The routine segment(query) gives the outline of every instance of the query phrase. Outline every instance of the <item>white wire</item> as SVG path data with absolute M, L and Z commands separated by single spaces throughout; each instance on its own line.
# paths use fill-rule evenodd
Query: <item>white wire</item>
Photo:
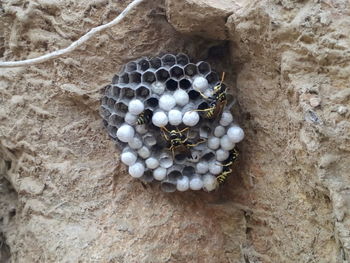
M 0 68 L 11 67 L 16 67 L 27 66 L 36 64 L 40 63 L 62 56 L 73 51 L 87 41 L 96 34 L 119 23 L 133 8 L 145 0 L 134 0 L 114 19 L 110 22 L 106 24 L 96 27 L 92 29 L 87 33 L 67 47 L 39 57 L 20 61 L 16 61 L 0 62 Z

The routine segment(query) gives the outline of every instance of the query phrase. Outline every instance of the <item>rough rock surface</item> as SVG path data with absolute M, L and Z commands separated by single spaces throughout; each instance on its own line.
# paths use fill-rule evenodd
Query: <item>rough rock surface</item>
M 197 32 L 207 32 L 208 24 L 199 22 L 212 12 L 212 1 L 191 1 L 201 7 L 201 15 L 179 8 L 190 0 L 171 4 L 158 0 L 142 4 L 120 25 L 99 35 L 68 56 L 39 65 L 25 68 L 0 69 L 0 214 L 0 261 L 25 262 L 279 262 L 348 262 L 350 257 L 350 232 L 349 152 L 350 146 L 349 93 L 350 13 L 349 2 L 340 0 L 308 1 L 287 0 L 275 1 L 249 1 L 231 2 L 232 15 L 221 17 L 225 23 L 217 36 L 202 33 L 213 40 L 202 39 Z M 151 186 L 144 186 L 128 176 L 123 165 L 118 162 L 118 152 L 102 127 L 98 111 L 100 88 L 109 82 L 121 65 L 140 56 L 179 51 L 192 55 L 196 59 L 207 59 L 220 71 L 226 70 L 227 82 L 239 100 L 235 112 L 246 131 L 245 141 L 240 145 L 241 157 L 234 174 L 220 191 L 213 194 L 204 193 L 166 194 Z M 103 0 L 89 1 L 15 1 L 5 0 L 0 3 L 0 55 L 4 61 L 34 57 L 66 46 L 92 27 L 108 22 L 128 4 Z M 181 27 L 204 26 L 182 35 L 174 30 L 180 22 L 165 18 L 182 11 L 186 19 Z M 220 42 L 224 31 L 228 33 L 226 42 Z

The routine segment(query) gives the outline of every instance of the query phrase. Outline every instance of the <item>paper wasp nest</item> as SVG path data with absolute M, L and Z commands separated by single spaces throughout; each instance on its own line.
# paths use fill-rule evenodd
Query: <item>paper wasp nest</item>
M 162 190 L 167 192 L 205 189 L 212 192 L 231 172 L 231 165 L 236 160 L 237 154 L 235 144 L 242 140 L 244 136 L 243 130 L 234 122 L 230 109 L 233 103 L 232 96 L 226 93 L 226 87 L 207 62 L 201 61 L 196 64 L 190 62 L 188 57 L 183 54 L 174 55 L 167 54 L 160 58 L 156 57 L 151 59 L 143 58 L 127 63 L 119 74 L 114 76 L 111 84 L 105 87 L 101 101 L 101 114 L 109 135 L 115 140 L 121 151 L 121 161 L 128 166 L 129 174 L 146 182 L 159 181 Z

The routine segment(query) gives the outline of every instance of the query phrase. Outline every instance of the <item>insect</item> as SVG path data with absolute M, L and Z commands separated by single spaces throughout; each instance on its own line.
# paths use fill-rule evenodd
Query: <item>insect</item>
M 208 107 L 209 108 L 194 110 L 200 112 L 204 112 L 204 118 L 209 119 L 213 119 L 217 117 L 218 116 L 220 116 L 227 102 L 226 93 L 226 87 L 223 83 L 225 75 L 225 72 L 223 72 L 221 82 L 215 86 L 214 85 L 213 91 L 214 89 L 213 95 L 209 97 L 205 96 L 204 94 L 200 92 L 201 96 L 209 102 Z
M 161 127 L 163 138 L 167 141 L 168 145 L 167 146 L 168 150 L 171 150 L 174 158 L 175 155 L 175 151 L 177 151 L 184 154 L 188 157 L 191 157 L 191 152 L 189 148 L 194 147 L 205 141 L 206 140 L 201 140 L 196 143 L 193 143 L 188 140 L 188 136 L 183 133 L 187 131 L 188 131 L 189 127 L 183 128 L 185 129 L 180 130 L 177 128 L 174 130 L 170 130 L 170 131 L 165 127 Z
M 147 109 L 146 110 L 142 112 L 142 113 L 138 115 L 137 121 L 137 125 L 140 125 L 149 123 L 153 115 L 153 112 L 151 110 Z
M 236 161 L 238 157 L 238 153 L 236 149 L 234 149 L 230 151 L 230 154 L 228 158 L 223 162 L 222 167 L 223 165 L 223 170 L 221 174 L 216 177 L 216 178 L 220 185 L 221 184 L 222 184 L 232 172 L 231 165 Z

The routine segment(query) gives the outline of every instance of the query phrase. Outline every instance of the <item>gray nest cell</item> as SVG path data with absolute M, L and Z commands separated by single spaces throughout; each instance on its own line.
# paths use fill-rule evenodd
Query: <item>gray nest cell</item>
M 162 191 L 168 192 L 194 190 L 201 190 L 212 191 L 218 187 L 232 171 L 231 167 L 238 155 L 234 146 L 244 138 L 244 132 L 234 121 L 230 110 L 233 104 L 232 96 L 226 93 L 226 86 L 206 61 L 201 61 L 196 64 L 190 62 L 189 58 L 184 54 L 173 55 L 168 53 L 162 57 L 149 58 L 143 58 L 127 63 L 119 74 L 114 76 L 111 84 L 105 87 L 101 101 L 101 115 L 109 135 L 117 144 L 121 151 L 121 161 L 128 166 L 128 172 L 133 177 L 148 183 L 159 180 Z

